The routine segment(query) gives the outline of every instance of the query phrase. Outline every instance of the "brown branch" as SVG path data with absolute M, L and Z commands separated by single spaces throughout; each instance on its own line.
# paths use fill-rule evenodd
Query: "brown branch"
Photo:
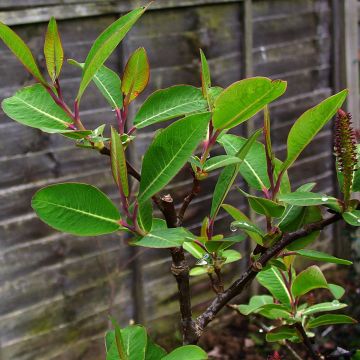
M 183 222 L 183 218 L 184 220 L 185 213 L 192 200 L 198 195 L 201 189 L 200 186 L 200 181 L 196 178 L 194 172 L 193 174 L 193 183 L 191 191 L 184 199 L 183 203 L 179 211 L 178 218 L 178 219 L 180 226 Z
M 206 326 L 214 319 L 217 314 L 228 302 L 241 293 L 244 289 L 256 276 L 258 272 L 258 267 L 262 267 L 266 265 L 268 261 L 274 257 L 287 246 L 296 240 L 308 235 L 313 232 L 321 230 L 341 219 L 341 214 L 335 214 L 327 219 L 307 225 L 303 228 L 293 232 L 284 234 L 281 240 L 280 240 L 273 246 L 265 251 L 261 256 L 257 262 L 257 266 L 250 265 L 244 273 L 225 291 L 217 296 L 203 313 L 196 320 L 196 325 L 198 337 L 198 340 Z
M 313 360 L 320 360 L 320 358 L 313 348 L 312 344 L 305 331 L 301 323 L 296 323 L 295 326 L 296 330 L 297 329 L 301 336 L 302 337 L 303 343 L 306 347 L 309 353 L 309 354 Z

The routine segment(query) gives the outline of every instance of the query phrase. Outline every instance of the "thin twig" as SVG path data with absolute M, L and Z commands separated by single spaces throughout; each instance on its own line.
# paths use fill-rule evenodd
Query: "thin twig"
M 310 355 L 313 360 L 321 360 L 321 359 L 318 354 L 317 354 L 313 348 L 312 344 L 305 331 L 301 323 L 297 323 L 296 322 L 295 327 L 299 332 L 300 333 L 303 340 L 303 343 L 306 347 Z

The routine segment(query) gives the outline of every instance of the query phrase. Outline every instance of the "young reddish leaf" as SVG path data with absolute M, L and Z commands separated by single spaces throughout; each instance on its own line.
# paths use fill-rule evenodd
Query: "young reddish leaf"
M 46 81 L 42 75 L 29 48 L 28 47 L 19 36 L 6 25 L 0 21 L 0 38 L 5 44 L 14 54 L 22 63 L 31 74 L 40 82 L 44 85 L 47 85 Z
M 117 184 L 120 189 L 121 187 L 123 194 L 124 192 L 125 197 L 129 197 L 129 191 L 127 169 L 126 160 L 125 156 L 125 152 L 121 141 L 120 136 L 115 129 L 111 126 L 111 166 L 114 179 Z
M 49 22 L 45 38 L 44 48 L 44 52 L 46 63 L 47 69 L 50 77 L 53 82 L 59 77 L 63 63 L 64 54 L 60 37 L 56 21 L 54 17 L 52 17 Z
M 139 48 L 131 55 L 126 65 L 122 81 L 122 90 L 128 103 L 132 101 L 144 90 L 148 83 L 150 75 L 150 69 L 147 54 L 145 48 Z
M 79 100 L 95 74 L 108 58 L 120 42 L 125 36 L 138 19 L 142 16 L 146 9 L 145 7 L 141 7 L 134 10 L 123 16 L 113 23 L 106 29 L 105 29 L 95 41 L 90 50 L 85 62 L 82 79 L 80 85 L 77 96 L 77 100 Z

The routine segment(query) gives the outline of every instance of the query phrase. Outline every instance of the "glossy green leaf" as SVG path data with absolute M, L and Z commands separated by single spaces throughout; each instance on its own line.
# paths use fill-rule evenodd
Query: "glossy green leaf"
M 259 309 L 264 305 L 268 304 L 272 304 L 274 303 L 273 298 L 272 296 L 266 295 L 255 295 L 250 298 L 249 304 L 245 304 L 237 306 L 240 313 L 247 316 L 248 315 L 255 312 Z
M 123 16 L 106 28 L 94 42 L 86 59 L 81 82 L 77 96 L 77 100 L 79 101 L 83 93 L 91 81 L 93 77 L 111 54 L 130 29 L 145 11 L 146 7 L 141 7 L 134 10 Z
M 322 272 L 318 266 L 313 265 L 302 271 L 296 278 L 293 283 L 292 288 L 292 292 L 295 297 L 301 296 L 315 289 L 322 288 L 328 289 L 328 285 L 326 280 Z
M 259 283 L 263 286 L 277 299 L 284 305 L 289 305 L 291 302 L 291 295 L 290 291 L 286 285 L 280 272 L 280 270 L 272 266 L 267 269 L 260 271 L 256 277 Z
M 274 342 L 284 340 L 286 340 L 298 335 L 296 329 L 292 327 L 284 325 L 271 330 L 271 331 L 266 334 L 266 341 L 270 342 Z
M 312 315 L 316 313 L 323 312 L 334 311 L 347 307 L 347 304 L 340 303 L 339 301 L 335 300 L 331 302 L 325 302 L 317 304 L 310 306 L 303 311 L 302 314 L 308 316 Z
M 207 241 L 205 245 L 207 250 L 210 252 L 216 252 L 216 253 L 226 249 L 237 243 L 244 241 L 247 237 L 244 235 L 236 235 L 224 239 L 218 240 L 212 239 L 209 241 Z
M 156 230 L 152 231 L 133 244 L 135 245 L 153 248 L 166 248 L 177 247 L 181 246 L 186 241 L 190 241 L 192 238 L 192 234 L 180 226 L 179 228 L 171 228 Z
M 313 319 L 312 318 L 306 326 L 310 329 L 320 326 L 330 325 L 341 324 L 354 324 L 358 322 L 354 319 L 348 316 L 340 314 L 328 314 L 324 315 L 321 315 Z
M 45 132 L 52 133 L 60 133 L 68 129 L 73 122 L 69 115 L 61 108 L 57 105 L 42 85 L 36 84 L 17 91 L 12 97 L 3 100 L 2 105 L 3 110 L 9 117 L 18 122 L 31 127 L 37 128 Z
M 213 196 L 210 214 L 210 218 L 214 220 L 216 217 L 220 208 L 232 186 L 235 180 L 239 170 L 240 163 L 233 165 L 228 165 L 221 173 L 217 181 L 213 195 Z M 258 137 L 259 137 L 261 130 L 257 130 L 248 138 L 250 139 L 245 140 L 243 144 L 239 149 L 234 155 L 240 159 L 242 163 Z
M 339 200 L 335 198 L 324 194 L 320 194 L 311 192 L 299 191 L 294 192 L 286 194 L 282 194 L 278 196 L 279 201 L 283 202 L 287 204 L 298 206 L 304 206 L 327 205 L 333 208 L 339 208 L 340 210 L 340 205 Z
M 227 204 L 223 204 L 222 207 L 229 215 L 233 217 L 234 220 L 239 221 L 244 221 L 247 223 L 251 223 L 251 221 L 244 213 L 232 206 Z M 244 228 L 241 229 L 253 240 L 257 243 L 261 245 L 263 245 L 263 234 L 262 230 L 259 234 L 259 229 L 255 229 L 254 231 L 250 231 Z
M 192 113 L 199 112 L 203 112 L 207 110 L 207 103 L 203 97 L 200 89 L 187 85 L 178 85 L 164 89 L 158 90 L 148 97 L 135 116 L 134 121 L 134 125 L 137 128 L 142 128 L 157 123 Z
M 353 226 L 360 226 L 360 210 L 354 210 L 350 212 L 344 212 L 342 215 L 343 219 L 349 224 Z
M 128 360 L 128 357 L 125 350 L 122 337 L 121 335 L 121 331 L 118 326 L 117 324 L 115 330 L 115 331 L 109 331 L 107 332 L 105 337 L 106 351 L 106 360 Z M 115 334 L 116 331 L 116 335 Z
M 304 208 L 298 219 L 292 224 L 292 228 L 287 227 L 286 231 L 293 231 L 312 223 L 317 222 L 322 220 L 322 214 L 321 210 L 319 206 L 309 206 Z M 314 242 L 316 238 L 318 238 L 320 231 L 315 231 L 306 236 L 296 240 L 287 246 L 287 249 L 293 251 L 302 249 Z
M 113 176 L 115 181 L 119 188 L 121 188 L 123 193 L 125 197 L 129 197 L 129 189 L 128 180 L 127 167 L 125 153 L 124 148 L 121 141 L 120 136 L 115 129 L 111 126 L 111 147 L 110 151 L 111 155 L 111 167 Z
M 145 360 L 145 356 L 147 344 L 147 335 L 146 330 L 144 327 L 137 325 L 132 325 L 122 329 L 121 333 L 128 358 L 128 360 Z
M 204 53 L 200 48 L 201 68 L 201 74 L 202 88 L 202 92 L 204 97 L 208 102 L 210 107 L 211 107 L 211 103 L 209 94 L 209 90 L 211 86 L 211 79 L 209 66 L 206 58 Z
M 108 102 L 113 109 L 121 109 L 123 106 L 123 97 L 121 89 L 121 81 L 119 77 L 115 72 L 104 65 L 102 65 L 94 75 L 92 79 L 95 84 L 101 93 Z M 73 59 L 69 59 L 68 62 L 73 65 L 75 65 L 83 69 L 85 65 L 84 63 L 79 63 Z
M 270 185 L 267 172 L 266 157 L 264 145 L 259 142 L 254 142 L 251 148 L 247 154 L 244 161 L 239 167 L 239 171 L 241 175 L 249 185 L 251 187 L 258 190 L 268 189 Z M 225 149 L 226 153 L 229 155 L 235 155 L 247 140 L 245 138 L 230 134 L 225 134 L 220 137 L 218 141 Z M 282 179 L 280 193 L 292 191 L 290 189 L 289 181 L 286 171 Z M 279 159 L 274 159 L 275 165 L 275 173 L 278 174 L 282 163 Z
M 128 61 L 125 67 L 124 73 L 122 81 L 122 91 L 128 100 L 127 100 L 129 104 L 132 101 L 144 90 L 148 83 L 150 76 L 150 68 L 148 59 L 146 51 L 144 48 L 139 48 L 133 52 Z
M 161 359 L 167 354 L 165 350 L 160 346 L 156 344 L 151 340 L 149 336 L 148 335 L 146 352 L 145 356 L 145 360 L 157 360 Z
M 293 231 L 299 228 L 298 223 L 302 221 L 304 209 L 301 207 L 293 205 L 287 205 L 285 210 L 278 222 L 277 225 L 281 230 L 286 232 Z M 299 192 L 303 192 L 301 191 L 309 192 L 315 187 L 316 183 L 309 183 L 301 186 L 295 191 Z
M 199 347 L 194 345 L 185 345 L 174 350 L 164 357 L 163 356 L 162 360 L 204 360 L 208 359 L 206 352 Z
M 45 38 L 44 47 L 44 52 L 46 63 L 47 69 L 50 77 L 53 83 L 59 77 L 61 70 L 63 64 L 64 54 L 60 37 L 56 21 L 53 16 L 49 21 Z
M 20 61 L 31 74 L 41 83 L 47 85 L 46 81 L 42 75 L 31 52 L 29 48 L 17 34 L 6 25 L 0 21 L 0 38 L 10 50 Z
M 92 236 L 111 233 L 120 229 L 119 221 L 120 215 L 118 210 L 107 196 L 98 189 L 90 185 L 79 183 L 59 183 L 61 184 L 51 185 L 39 190 L 34 196 L 32 200 L 32 206 L 40 219 L 52 227 L 60 231 L 81 236 Z
M 146 152 L 144 156 L 142 167 L 139 195 L 138 199 L 140 203 L 148 199 L 163 188 L 179 171 L 185 164 L 197 147 L 200 141 L 204 138 L 210 118 L 210 113 L 203 113 L 189 116 L 183 119 L 177 121 L 158 133 Z
M 348 260 L 342 259 L 336 257 L 319 251 L 313 250 L 297 250 L 296 253 L 298 255 L 315 260 L 338 264 L 346 265 L 350 265 L 353 263 L 352 262 Z
M 151 230 L 153 226 L 153 206 L 152 201 L 153 200 L 149 199 L 139 204 L 137 219 L 139 225 L 141 229 L 147 232 Z M 165 223 L 165 227 L 166 229 L 166 225 Z
M 237 251 L 232 249 L 228 249 L 223 251 L 222 255 L 225 259 L 225 260 L 224 264 L 228 264 L 234 262 L 235 262 L 241 259 L 242 257 L 241 253 Z
M 246 196 L 248 200 L 250 206 L 256 213 L 264 215 L 267 217 L 274 217 L 276 218 L 281 217 L 285 209 L 285 207 L 269 199 L 267 199 L 251 195 L 244 192 L 240 190 L 240 192 Z
M 236 82 L 223 91 L 215 102 L 214 107 L 213 124 L 216 129 L 229 129 L 247 120 L 264 108 L 264 106 L 275 100 L 285 92 L 286 88 L 286 82 L 279 80 L 273 80 L 262 77 L 255 77 Z
M 291 319 L 292 317 L 291 313 L 289 311 L 288 307 L 285 306 L 281 304 L 267 304 L 265 305 L 264 305 L 258 309 L 257 313 L 266 318 L 273 320 L 282 318 L 283 319 Z
M 195 243 L 193 242 L 184 242 L 183 245 L 184 250 L 191 254 L 194 258 L 199 259 L 201 259 L 206 253 L 206 251 L 201 247 Z
M 262 230 L 257 226 L 250 221 L 242 220 L 238 221 L 235 221 L 231 223 L 230 227 L 232 231 L 236 231 L 238 229 L 248 232 L 255 233 L 261 236 L 264 236 L 264 234 Z
M 335 114 L 341 106 L 346 98 L 348 91 L 344 90 L 328 98 L 316 106 L 306 111 L 295 123 L 290 130 L 287 141 L 287 157 L 282 166 L 282 170 L 288 169 L 298 157 L 304 149 Z
M 198 276 L 202 275 L 207 274 L 207 268 L 205 267 L 196 266 L 190 270 L 189 275 L 192 276 Z
M 329 282 L 328 287 L 329 291 L 331 292 L 335 299 L 339 299 L 342 298 L 345 293 L 345 289 L 344 288 L 340 286 L 335 284 L 330 284 Z
M 203 168 L 204 171 L 209 172 L 216 170 L 216 169 L 230 165 L 236 164 L 241 162 L 242 160 L 235 156 L 224 155 L 220 155 L 218 156 L 212 157 L 207 160 L 204 165 Z

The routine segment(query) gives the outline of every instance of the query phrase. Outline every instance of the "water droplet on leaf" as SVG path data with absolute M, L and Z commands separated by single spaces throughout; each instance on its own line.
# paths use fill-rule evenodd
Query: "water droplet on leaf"
M 324 202 L 329 200 L 329 198 L 325 196 L 324 195 L 321 199 L 323 202 L 324 200 Z

